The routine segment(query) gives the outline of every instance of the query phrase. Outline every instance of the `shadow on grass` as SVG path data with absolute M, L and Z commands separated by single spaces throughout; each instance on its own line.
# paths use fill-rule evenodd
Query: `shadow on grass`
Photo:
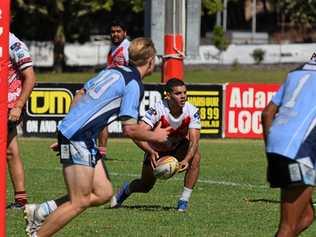
M 276 200 L 274 200 L 261 198 L 259 199 L 245 199 L 245 201 L 254 203 L 258 202 L 271 203 L 280 203 L 280 201 Z
M 136 209 L 146 211 L 173 211 L 177 209 L 175 207 L 156 205 L 138 205 L 124 206 L 124 205 L 119 208 L 130 209 Z M 105 209 L 113 209 L 109 207 L 108 207 Z

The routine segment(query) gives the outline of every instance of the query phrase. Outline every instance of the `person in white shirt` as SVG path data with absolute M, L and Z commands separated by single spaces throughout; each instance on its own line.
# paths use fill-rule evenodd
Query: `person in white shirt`
M 10 59 L 8 63 L 9 70 L 8 85 L 8 127 L 7 150 L 7 158 L 8 168 L 13 186 L 14 192 L 14 202 L 7 205 L 7 208 L 20 209 L 24 207 L 27 202 L 27 194 L 25 188 L 25 178 L 23 164 L 20 155 L 17 136 L 17 126 L 21 121 L 21 115 L 27 100 L 31 93 L 36 81 L 32 60 L 29 50 L 26 45 L 13 34 L 9 33 L 9 53 Z
M 127 38 L 127 30 L 125 26 L 122 22 L 118 21 L 113 21 L 110 28 L 111 42 L 112 43 L 109 53 L 108 51 L 107 62 L 107 68 L 111 68 L 121 66 L 128 65 L 129 60 L 128 53 L 128 48 L 130 44 L 130 42 Z M 105 159 L 106 157 L 107 151 L 106 147 L 107 147 L 108 136 L 109 136 L 107 127 L 106 127 L 100 132 L 99 139 L 99 145 L 98 143 L 100 153 L 102 154 Z
M 198 109 L 187 101 L 187 90 L 183 81 L 173 78 L 168 81 L 166 85 L 166 98 L 156 103 L 154 107 L 150 108 L 142 119 L 141 126 L 149 130 L 153 130 L 159 122 L 163 128 L 171 125 L 172 129 L 167 141 L 163 143 L 145 142 L 133 140 L 145 153 L 145 157 L 142 170 L 141 177 L 123 185 L 111 200 L 111 207 L 120 207 L 124 201 L 133 193 L 147 193 L 152 189 L 156 181 L 156 178 L 153 173 L 153 169 L 157 164 L 157 159 L 164 156 L 169 155 L 176 157 L 180 163 L 180 170 L 187 170 L 184 179 L 184 186 L 182 194 L 177 205 L 177 210 L 182 212 L 188 210 L 188 203 L 193 189 L 197 181 L 199 174 L 199 169 L 201 156 L 199 150 L 199 144 L 201 123 Z

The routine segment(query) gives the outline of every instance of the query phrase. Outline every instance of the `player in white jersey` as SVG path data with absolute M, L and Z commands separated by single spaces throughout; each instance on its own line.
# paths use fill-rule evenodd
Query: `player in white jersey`
M 23 208 L 27 201 L 27 195 L 25 189 L 25 181 L 23 164 L 20 155 L 17 138 L 17 131 L 16 127 L 21 120 L 22 111 L 29 96 L 34 86 L 36 80 L 31 56 L 29 50 L 25 44 L 17 38 L 14 34 L 10 33 L 9 36 L 9 53 L 10 59 L 8 63 L 9 70 L 8 87 L 8 130 L 7 153 L 7 157 L 8 167 L 15 194 L 15 201 L 7 206 L 7 208 L 14 208 L 16 209 Z
M 312 203 L 312 196 L 313 188 L 316 184 L 316 98 L 316 54 L 314 54 L 309 62 L 303 65 L 299 68 L 289 73 L 286 80 L 264 110 L 262 115 L 262 119 L 268 164 L 267 173 L 268 178 L 271 188 L 281 188 L 281 196 L 280 221 L 278 230 L 275 236 L 281 237 L 286 236 L 297 236 L 312 224 L 314 217 L 314 209 Z
M 180 168 L 187 171 L 184 178 L 184 186 L 182 194 L 178 202 L 177 207 L 177 211 L 186 211 L 188 208 L 188 202 L 199 175 L 200 155 L 198 145 L 199 147 L 200 129 L 201 127 L 199 113 L 197 108 L 191 104 L 187 102 L 186 87 L 182 80 L 176 79 L 171 79 L 167 82 L 166 89 L 166 99 L 158 102 L 146 112 L 142 120 L 141 126 L 148 130 L 153 129 L 161 122 L 162 127 L 166 127 L 171 126 L 172 130 L 167 141 L 163 143 L 153 142 L 145 142 L 135 141 L 138 146 L 145 151 L 145 158 L 140 179 L 135 179 L 129 183 L 125 183 L 111 200 L 111 207 L 119 207 L 125 199 L 135 192 L 146 193 L 152 189 L 156 181 L 153 170 L 157 163 L 157 159 L 167 155 L 171 155 L 177 158 L 180 162 Z
M 109 52 L 107 58 L 107 68 L 123 65 L 127 65 L 129 60 L 128 52 L 128 48 L 130 44 L 130 42 L 127 38 L 127 30 L 125 26 L 122 22 L 118 21 L 113 21 L 111 25 L 111 42 L 112 44 Z
M 156 52 L 152 40 L 145 38 L 137 38 L 131 42 L 129 52 L 131 65 L 108 69 L 104 70 L 85 84 L 82 95 L 72 107 L 59 126 L 59 144 L 60 160 L 63 165 L 63 173 L 68 192 L 57 208 L 57 203 L 53 201 L 46 202 L 40 205 L 26 205 L 25 214 L 27 225 L 26 232 L 33 237 L 41 237 L 52 236 L 69 222 L 89 207 L 104 204 L 113 196 L 112 184 L 109 180 L 96 146 L 96 140 L 100 130 L 114 120 L 119 118 L 122 122 L 123 133 L 130 138 L 148 141 L 166 141 L 170 128 L 163 128 L 159 125 L 154 131 L 149 131 L 142 128 L 137 122 L 139 115 L 139 105 L 143 95 L 143 86 L 141 80 L 153 72 Z M 44 224 L 40 223 L 45 219 Z

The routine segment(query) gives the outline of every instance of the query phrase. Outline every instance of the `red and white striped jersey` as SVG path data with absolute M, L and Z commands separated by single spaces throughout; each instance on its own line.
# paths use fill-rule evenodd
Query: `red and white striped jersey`
M 161 100 L 156 103 L 153 107 L 147 110 L 142 120 L 153 128 L 160 122 L 163 128 L 170 126 L 173 128 L 166 143 L 149 143 L 155 150 L 160 152 L 165 151 L 170 151 L 174 149 L 182 140 L 188 136 L 188 131 L 190 128 L 195 129 L 200 129 L 201 125 L 199 113 L 197 108 L 188 102 L 185 103 L 182 113 L 179 117 L 175 118 L 170 112 L 168 104 L 166 100 Z
M 10 33 L 9 36 L 9 53 L 10 59 L 8 65 L 9 69 L 8 86 L 8 108 L 13 108 L 15 105 L 18 99 L 21 94 L 23 82 L 23 77 L 21 72 L 25 69 L 33 65 L 31 56 L 29 50 L 25 44 L 17 38 L 14 34 Z
M 129 60 L 128 53 L 128 48 L 130 44 L 130 42 L 128 39 L 124 39 L 118 46 L 113 45 L 110 50 L 108 54 L 107 61 L 107 68 L 115 67 L 118 66 L 127 65 Z

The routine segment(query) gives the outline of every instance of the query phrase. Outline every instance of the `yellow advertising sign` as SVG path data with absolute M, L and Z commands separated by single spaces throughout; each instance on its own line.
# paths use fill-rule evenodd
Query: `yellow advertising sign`
M 51 116 L 57 117 L 64 116 L 68 113 L 73 97 L 72 93 L 68 90 L 64 88 L 39 88 L 33 90 L 30 96 L 27 107 L 27 112 L 29 116 L 37 117 L 46 116 L 44 117 Z
M 188 98 L 188 102 L 196 106 L 199 110 L 201 122 L 202 129 L 201 130 L 201 134 L 216 134 L 220 135 L 221 133 L 221 110 L 220 95 L 219 91 L 189 91 L 187 92 Z

